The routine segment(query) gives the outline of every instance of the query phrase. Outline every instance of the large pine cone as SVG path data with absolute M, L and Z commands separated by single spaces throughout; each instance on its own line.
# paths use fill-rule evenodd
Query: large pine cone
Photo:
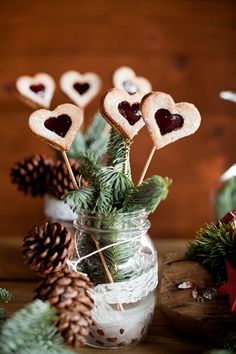
M 89 334 L 89 330 L 92 323 L 91 311 L 93 304 L 88 305 L 86 306 L 81 303 L 74 306 L 70 311 L 66 310 L 62 311 L 60 315 L 59 319 L 57 323 L 58 330 L 63 337 L 65 341 L 65 343 L 75 348 L 77 348 L 83 345 L 85 337 Z
M 47 191 L 47 179 L 48 173 L 53 163 L 51 159 L 45 157 L 45 156 L 36 154 L 30 157 L 22 160 L 18 162 L 12 167 L 10 172 L 11 182 L 18 185 L 18 190 L 23 192 L 27 195 L 34 197 L 39 196 L 43 196 Z
M 24 239 L 23 248 L 23 255 L 26 263 L 31 270 L 44 274 L 61 271 L 65 267 L 67 258 L 70 256 L 73 250 L 73 240 L 72 235 L 69 230 L 65 227 L 58 223 L 51 223 L 47 221 L 40 226 L 36 226 L 28 233 Z
M 47 187 L 48 193 L 49 193 L 56 198 L 61 199 L 62 196 L 67 193 L 73 190 L 74 190 L 74 186 L 71 180 L 71 178 L 68 172 L 65 162 L 63 161 L 58 160 L 50 170 L 50 175 L 49 173 L 47 182 L 48 186 L 48 189 Z M 76 161 L 73 159 L 69 159 L 72 170 L 78 185 L 87 186 L 87 182 L 82 178 L 80 171 L 80 164 Z
M 60 310 L 73 310 L 74 307 L 78 305 L 78 304 L 82 306 L 84 312 L 93 307 L 93 301 L 91 296 L 88 290 L 91 289 L 92 285 L 88 277 L 78 272 L 57 272 L 49 274 L 45 279 L 43 279 L 39 286 L 36 290 L 36 297 L 41 299 L 45 301 L 49 301 L 52 306 L 54 306 Z

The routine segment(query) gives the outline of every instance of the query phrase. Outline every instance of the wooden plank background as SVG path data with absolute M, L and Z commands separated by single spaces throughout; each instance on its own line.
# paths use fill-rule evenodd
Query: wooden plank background
M 150 79 L 154 89 L 170 93 L 176 101 L 188 101 L 194 103 L 200 110 L 202 117 L 202 127 L 195 136 L 181 140 L 159 151 L 154 159 L 148 175 L 157 174 L 171 177 L 174 181 L 167 201 L 163 203 L 151 218 L 153 237 L 193 237 L 195 230 L 207 221 L 212 220 L 212 211 L 209 201 L 209 191 L 225 168 L 235 161 L 234 145 L 235 133 L 236 105 L 219 99 L 219 92 L 223 89 L 236 90 L 235 42 L 236 34 L 236 2 L 224 0 L 220 1 L 134 0 L 110 0 L 22 1 L 1 1 L 0 6 L 0 108 L 1 119 L 0 158 L 1 170 L 0 235 L 23 235 L 32 225 L 43 220 L 42 200 L 26 198 L 11 185 L 9 179 L 9 170 L 14 162 L 33 153 L 40 152 L 52 154 L 48 148 L 31 136 L 27 124 L 27 120 L 31 110 L 20 102 L 14 94 L 12 88 L 17 77 L 23 74 L 32 74 L 42 71 L 50 73 L 57 81 L 64 71 L 74 69 L 81 72 L 94 71 L 102 77 L 104 91 L 112 87 L 111 76 L 114 69 L 122 65 L 131 66 L 138 73 Z M 136 182 L 151 148 L 151 141 L 144 128 L 133 145 L 132 158 L 133 172 Z M 86 109 L 86 124 L 97 110 L 99 102 L 99 97 Z M 52 106 L 69 101 L 58 89 Z

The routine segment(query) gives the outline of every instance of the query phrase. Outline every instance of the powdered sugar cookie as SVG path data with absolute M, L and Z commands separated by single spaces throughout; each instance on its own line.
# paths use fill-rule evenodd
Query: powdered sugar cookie
M 76 134 L 80 127 L 83 121 L 83 115 L 79 107 L 72 104 L 62 104 L 52 111 L 44 109 L 38 110 L 32 113 L 29 119 L 29 124 L 30 128 L 34 134 L 49 144 L 53 147 L 61 151 L 68 151 L 74 139 Z
M 179 139 L 192 134 L 199 128 L 201 120 L 200 114 L 196 107 L 192 104 L 184 102 L 179 103 L 175 103 L 170 95 L 160 92 L 153 92 L 144 96 L 141 102 L 141 109 L 142 115 L 151 137 L 156 148 L 159 149 L 170 143 L 171 143 Z
M 133 138 L 144 125 L 145 124 L 142 118 L 140 110 L 140 102 L 144 94 L 145 93 L 136 93 L 130 96 L 125 90 L 121 89 L 113 88 L 106 93 L 103 97 L 101 103 L 101 111 L 105 119 L 109 122 L 112 127 L 124 135 L 128 139 L 132 140 Z
M 67 71 L 61 76 L 60 81 L 60 86 L 62 91 L 77 105 L 82 108 L 84 108 L 99 92 L 101 88 L 101 80 L 97 74 L 89 72 L 84 74 L 80 74 L 79 72 L 75 71 Z
M 30 76 L 22 76 L 17 79 L 16 83 L 16 87 L 18 91 L 24 98 L 37 106 L 48 108 L 50 107 L 51 102 L 55 89 L 55 83 L 52 77 L 45 73 L 39 73 L 32 77 Z
M 151 83 L 145 78 L 136 76 L 135 72 L 130 68 L 125 66 L 124 66 L 115 70 L 114 74 L 113 75 L 113 83 L 115 88 L 121 88 L 128 92 L 129 94 L 133 94 L 137 92 L 147 93 L 151 91 L 152 89 Z

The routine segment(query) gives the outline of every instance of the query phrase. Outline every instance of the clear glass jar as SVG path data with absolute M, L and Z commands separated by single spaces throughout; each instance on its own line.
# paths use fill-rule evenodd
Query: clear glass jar
M 225 171 L 220 177 L 218 182 L 214 186 L 211 191 L 210 197 L 214 210 L 215 219 L 218 220 L 222 219 L 229 211 L 236 209 L 236 164 L 233 164 L 230 168 Z
M 52 222 L 58 222 L 62 224 L 69 229 L 74 232 L 74 230 L 73 221 L 77 218 L 77 214 L 73 212 L 67 204 L 62 200 L 56 198 L 48 194 L 47 193 L 44 197 L 44 214 L 48 220 L 49 219 Z
M 76 251 L 75 257 L 68 262 L 70 268 L 87 274 L 94 285 L 93 293 L 95 302 L 93 313 L 93 322 L 89 335 L 86 339 L 87 345 L 100 348 L 117 348 L 139 343 L 146 335 L 154 314 L 156 288 L 158 281 L 157 254 L 154 246 L 147 232 L 150 226 L 148 215 L 145 211 L 138 211 L 110 216 L 100 215 L 90 215 L 84 212 L 79 213 L 78 217 L 74 224 L 76 229 L 75 237 Z

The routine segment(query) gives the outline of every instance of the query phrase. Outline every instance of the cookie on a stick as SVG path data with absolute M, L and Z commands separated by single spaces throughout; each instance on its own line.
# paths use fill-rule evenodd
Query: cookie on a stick
M 63 92 L 77 105 L 83 110 L 94 97 L 100 92 L 101 86 L 101 79 L 97 74 L 90 72 L 82 74 L 76 71 L 67 71 L 61 76 L 60 81 L 60 87 Z
M 131 95 L 137 92 L 147 93 L 151 91 L 153 89 L 149 80 L 145 78 L 140 76 L 138 77 L 132 69 L 126 66 L 123 66 L 116 69 L 113 74 L 113 83 L 115 88 L 121 88 L 123 89 Z
M 52 77 L 45 73 L 39 73 L 34 76 L 27 76 L 27 75 L 19 77 L 16 82 L 16 89 L 20 95 L 19 97 L 26 103 L 32 107 L 37 108 L 39 107 L 48 108 L 50 107 L 53 96 L 55 89 L 55 83 Z
M 147 161 L 138 184 L 142 183 L 149 165 L 156 149 L 159 149 L 179 139 L 195 133 L 198 128 L 199 128 L 201 120 L 200 114 L 196 107 L 192 104 L 187 102 L 175 103 L 170 95 L 160 92 L 153 92 L 144 96 L 141 102 L 141 109 L 142 115 L 154 145 Z
M 66 153 L 69 149 L 83 121 L 83 116 L 80 108 L 74 105 L 70 104 L 62 104 L 57 107 L 54 111 L 43 109 L 38 110 L 32 113 L 29 119 L 29 126 L 34 135 L 47 143 L 54 148 L 61 151 L 66 164 L 75 189 L 79 189 L 73 173 L 69 162 Z
M 145 93 L 137 93 L 130 95 L 123 89 L 113 88 L 106 93 L 102 98 L 101 103 L 101 112 L 104 117 L 108 122 L 114 129 L 122 134 L 128 140 L 132 140 L 134 137 L 145 124 L 140 110 L 140 102 Z

